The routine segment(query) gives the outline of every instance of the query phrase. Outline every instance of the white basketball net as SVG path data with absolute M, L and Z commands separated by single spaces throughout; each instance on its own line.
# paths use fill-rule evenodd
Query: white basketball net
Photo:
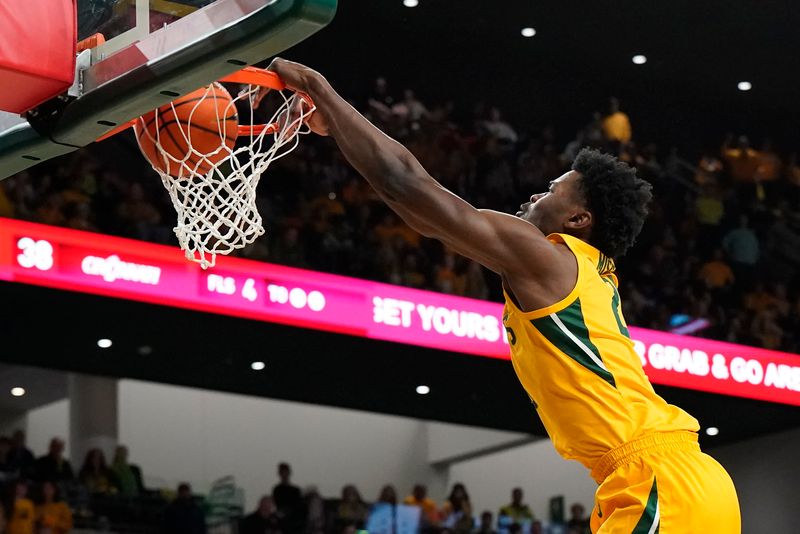
M 311 132 L 305 122 L 314 110 L 309 104 L 300 102 L 301 96 L 293 93 L 288 98 L 283 92 L 273 91 L 281 95 L 283 102 L 267 124 L 279 124 L 275 132 L 265 129 L 240 136 L 232 149 L 223 142 L 231 127 L 224 118 L 235 112 L 236 102 L 247 100 L 250 117 L 250 126 L 254 125 L 254 104 L 261 87 L 247 84 L 218 117 L 220 145 L 213 153 L 203 154 L 194 149 L 191 142 L 191 113 L 187 124 L 175 123 L 174 128 L 179 130 L 190 150 L 181 160 L 163 149 L 157 127 L 155 137 L 144 127 L 144 133 L 155 145 L 164 167 L 173 171 L 173 176 L 154 166 L 168 192 L 177 213 L 177 224 L 174 231 L 187 259 L 199 263 L 203 269 L 215 266 L 217 253 L 225 255 L 252 243 L 265 232 L 256 205 L 256 190 L 260 177 L 273 161 L 288 154 L 298 145 L 299 135 Z M 210 85 L 204 95 L 193 107 L 192 114 L 205 98 L 214 98 Z M 240 114 L 239 123 L 245 122 Z

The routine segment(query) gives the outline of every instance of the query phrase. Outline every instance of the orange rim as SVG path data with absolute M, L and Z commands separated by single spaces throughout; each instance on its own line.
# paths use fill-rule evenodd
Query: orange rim
M 248 66 L 237 72 L 220 79 L 221 82 L 239 83 L 259 86 L 281 91 L 286 89 L 286 85 L 275 72 L 264 69 Z M 265 130 L 267 134 L 275 133 L 279 130 L 280 126 L 277 122 L 272 124 L 250 125 L 252 126 L 240 125 L 238 131 L 238 135 L 249 135 L 253 136 L 258 135 Z M 308 95 L 303 93 L 298 93 L 308 106 L 313 107 L 314 103 Z
M 241 70 L 220 79 L 221 82 L 238 83 L 256 85 L 282 91 L 286 88 L 285 84 L 275 72 L 254 67 L 246 67 Z
M 275 72 L 254 67 L 245 67 L 245 68 L 220 79 L 219 82 L 237 83 L 261 86 L 269 89 L 281 91 L 286 89 L 286 85 Z M 271 134 L 277 132 L 281 126 L 277 123 L 270 124 L 238 125 L 238 135 L 248 135 L 253 136 L 261 134 L 265 129 L 267 134 Z M 120 125 L 95 140 L 98 142 L 111 137 L 134 126 L 138 119 L 137 118 Z M 305 101 L 306 105 L 313 107 L 314 103 L 308 95 L 303 93 L 296 93 Z

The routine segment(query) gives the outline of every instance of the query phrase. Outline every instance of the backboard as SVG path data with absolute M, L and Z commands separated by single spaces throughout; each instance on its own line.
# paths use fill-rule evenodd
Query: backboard
M 328 24 L 335 14 L 338 0 L 77 0 L 78 38 L 82 39 L 98 32 L 104 34 L 104 43 L 79 55 L 75 84 L 68 94 L 52 99 L 28 114 L 24 122 L 8 114 L 0 114 L 0 180 L 42 161 L 85 146 L 115 127 L 245 66 L 266 60 L 300 42 Z

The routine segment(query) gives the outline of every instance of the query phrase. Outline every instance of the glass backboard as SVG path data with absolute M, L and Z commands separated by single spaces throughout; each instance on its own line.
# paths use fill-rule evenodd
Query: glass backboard
M 338 0 L 77 0 L 78 38 L 82 39 L 97 33 L 103 34 L 105 42 L 84 55 L 70 98 L 55 99 L 38 109 L 35 117 L 27 117 L 33 127 L 15 117 L 0 115 L 0 180 L 39 162 L 87 145 L 117 126 L 248 65 L 264 61 L 300 42 L 328 24 L 335 14 Z
M 82 90 L 87 93 L 105 83 L 145 63 L 159 60 L 177 52 L 185 46 L 211 37 L 216 30 L 235 23 L 264 8 L 282 3 L 277 0 L 78 0 L 78 38 L 82 39 L 101 32 L 107 42 L 91 50 L 91 68 L 87 73 Z

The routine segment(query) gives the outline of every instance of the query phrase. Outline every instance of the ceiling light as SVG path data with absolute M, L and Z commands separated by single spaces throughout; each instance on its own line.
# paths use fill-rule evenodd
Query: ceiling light
M 710 436 L 715 436 L 719 434 L 719 429 L 716 427 L 708 427 L 706 430 L 706 434 Z
M 99 339 L 97 342 L 97 346 L 101 348 L 108 348 L 112 346 L 112 342 L 110 339 L 104 338 L 103 339 Z
M 139 355 L 146 356 L 152 354 L 153 350 L 151 346 L 143 345 L 138 348 L 138 351 Z
M 418 6 L 418 0 L 404 0 L 403 3 L 404 6 L 411 8 Z
M 532 37 L 536 35 L 536 31 L 534 28 L 530 27 L 526 27 L 521 30 L 521 35 L 525 37 Z
M 643 55 L 639 54 L 633 56 L 632 61 L 634 64 L 639 65 L 645 64 L 647 61 L 647 57 Z
M 429 394 L 430 390 L 429 386 L 425 385 L 420 385 L 416 387 L 416 393 L 421 394 L 419 395 L 424 395 Z
M 26 391 L 24 388 L 20 387 L 15 387 L 10 390 L 12 396 L 19 397 L 25 395 Z
M 737 85 L 737 86 L 740 91 L 748 91 L 752 89 L 752 86 L 751 82 L 747 81 L 740 81 Z
M 251 369 L 258 371 L 264 370 L 266 366 L 263 361 L 255 361 L 251 363 Z

